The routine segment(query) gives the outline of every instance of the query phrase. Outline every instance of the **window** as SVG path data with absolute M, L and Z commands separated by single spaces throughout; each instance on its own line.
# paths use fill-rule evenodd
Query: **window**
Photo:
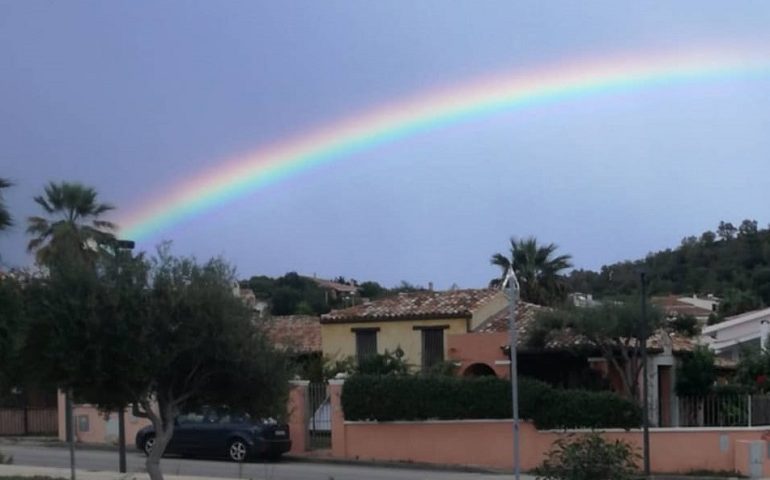
M 353 330 L 356 336 L 356 357 L 359 362 L 364 358 L 373 356 L 377 354 L 377 336 L 378 328 L 366 328 L 364 329 L 355 329 Z
M 435 365 L 444 361 L 444 328 L 424 328 L 422 331 L 422 366 L 424 370 L 429 369 Z

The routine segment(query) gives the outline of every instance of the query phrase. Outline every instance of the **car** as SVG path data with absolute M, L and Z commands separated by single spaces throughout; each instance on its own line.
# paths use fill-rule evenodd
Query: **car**
M 255 457 L 277 460 L 292 447 L 288 425 L 282 424 L 270 419 L 264 420 L 253 420 L 247 415 L 216 412 L 212 410 L 199 413 L 189 413 L 178 416 L 175 420 L 174 432 L 164 454 L 175 454 L 187 456 L 212 457 L 226 457 L 233 461 L 242 462 Z M 136 447 L 148 456 L 155 444 L 155 431 L 151 425 L 140 429 L 136 436 Z

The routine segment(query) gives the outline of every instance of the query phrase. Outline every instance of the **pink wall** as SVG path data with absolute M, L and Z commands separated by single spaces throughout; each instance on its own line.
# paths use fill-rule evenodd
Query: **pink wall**
M 73 410 L 73 419 L 75 430 L 75 441 L 82 443 L 106 443 L 118 445 L 117 414 L 115 412 L 107 414 L 90 405 L 74 405 Z M 127 409 L 125 413 L 126 443 L 129 447 L 134 445 L 136 433 L 145 426 L 150 424 L 149 420 L 132 416 L 131 409 Z M 59 393 L 58 403 L 59 411 L 59 440 L 66 441 L 65 421 L 65 408 L 64 395 Z M 87 417 L 88 431 L 81 430 L 81 417 Z
M 502 333 L 470 333 L 447 335 L 447 342 L 448 356 L 453 361 L 462 363 L 458 372 L 461 376 L 469 366 L 476 363 L 484 363 L 493 369 L 499 378 L 510 378 L 510 365 L 496 365 L 495 361 L 509 361 L 508 357 L 504 355 L 500 347 L 509 343 L 508 333 Z
M 376 460 L 481 466 L 505 469 L 512 469 L 512 424 L 510 420 L 439 421 L 415 422 L 345 422 L 342 416 L 340 397 L 342 384 L 331 385 L 333 457 L 361 460 Z M 761 442 L 763 452 L 767 452 L 766 438 L 770 438 L 770 432 L 763 429 L 651 429 L 651 466 L 655 473 L 683 473 L 695 470 L 736 470 L 749 474 L 747 442 Z M 531 470 L 540 464 L 553 443 L 564 432 L 538 431 L 531 423 L 525 422 L 521 426 L 521 466 L 523 470 Z M 605 438 L 625 440 L 641 450 L 643 433 L 636 431 L 604 431 Z M 770 462 L 763 453 L 763 471 L 770 476 Z

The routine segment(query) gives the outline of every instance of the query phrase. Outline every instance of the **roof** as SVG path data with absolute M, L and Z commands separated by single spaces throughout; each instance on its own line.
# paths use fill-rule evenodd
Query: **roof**
M 716 324 L 705 327 L 701 332 L 706 335 L 735 326 L 756 321 L 760 321 L 770 317 L 770 308 L 764 308 L 766 309 L 757 310 L 744 313 L 736 316 L 728 317 L 723 321 Z
M 306 315 L 290 315 L 288 316 L 276 316 L 269 319 L 265 323 L 267 334 L 277 348 L 288 349 L 303 353 L 321 352 L 321 331 L 319 317 Z
M 517 306 L 517 331 L 520 337 L 525 336 L 535 323 L 537 314 L 541 312 L 550 310 L 549 308 L 526 302 L 519 302 Z M 476 327 L 473 331 L 475 333 L 497 333 L 509 331 L 509 310 L 505 309 L 491 317 Z
M 663 310 L 666 315 L 670 317 L 675 316 L 681 316 L 708 317 L 713 313 L 712 310 L 696 306 L 692 304 L 681 301 L 678 297 L 671 295 L 664 297 L 654 297 L 650 300 L 652 304 L 657 306 Z
M 525 350 L 533 348 L 529 345 L 530 335 L 537 325 L 539 313 L 551 310 L 551 308 L 525 302 L 519 302 L 517 310 L 517 347 Z M 680 353 L 689 352 L 693 350 L 697 344 L 696 339 L 688 337 L 675 333 L 659 330 L 651 335 L 648 340 L 648 349 L 656 351 L 663 351 L 665 346 L 670 344 L 673 352 Z M 550 332 L 544 340 L 544 344 L 538 349 L 549 350 L 565 350 L 578 347 L 593 348 L 593 343 L 583 336 L 576 334 L 568 328 Z M 501 333 L 509 331 L 509 311 L 505 309 L 487 320 L 474 329 L 472 333 Z
M 370 302 L 339 310 L 335 310 L 321 316 L 321 323 L 337 323 L 360 322 L 383 320 L 422 319 L 443 318 L 470 318 L 475 310 L 498 294 L 500 290 L 486 289 L 467 289 L 438 292 L 426 291 L 404 293 Z
M 332 281 L 313 277 L 306 277 L 311 279 L 320 287 L 329 290 L 333 290 L 344 293 L 352 293 L 358 290 L 357 286 Z

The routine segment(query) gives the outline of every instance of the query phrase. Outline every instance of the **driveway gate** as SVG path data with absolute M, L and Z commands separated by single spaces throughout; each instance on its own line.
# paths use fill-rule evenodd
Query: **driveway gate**
M 323 449 L 331 447 L 331 404 L 328 389 L 328 385 L 325 383 L 310 383 L 308 390 L 309 417 L 308 421 L 309 445 L 311 449 Z

